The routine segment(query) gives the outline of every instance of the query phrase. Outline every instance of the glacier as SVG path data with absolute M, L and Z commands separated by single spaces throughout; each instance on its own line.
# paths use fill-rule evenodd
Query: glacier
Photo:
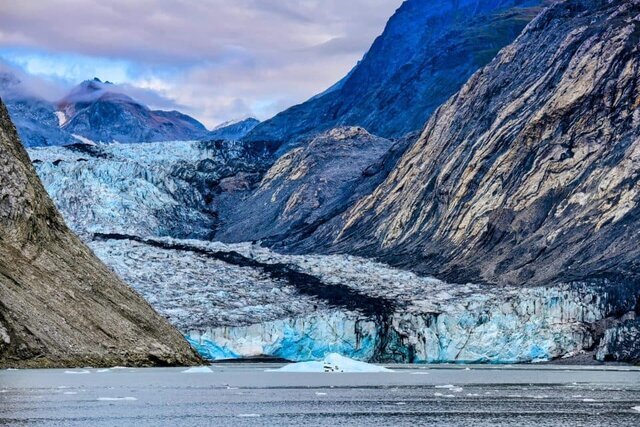
M 626 288 L 604 279 L 599 283 L 570 283 L 547 287 L 522 288 L 474 284 L 452 284 L 400 270 L 367 259 L 342 255 L 282 255 L 252 244 L 232 244 L 163 238 L 141 239 L 122 236 L 103 236 L 89 243 L 97 254 L 183 332 L 200 354 L 211 360 L 272 356 L 294 361 L 320 360 L 333 352 L 366 362 L 427 363 L 514 363 L 546 361 L 593 351 L 597 342 L 597 333 L 622 311 L 630 316 L 640 295 L 631 285 Z M 270 270 L 282 266 L 316 279 L 336 293 L 333 298 L 314 294 Z M 357 292 L 373 301 L 369 306 L 347 305 L 339 294 Z
M 81 143 L 58 147 L 32 148 L 28 150 L 34 167 L 45 187 L 72 230 L 86 239 L 95 233 L 127 233 L 142 236 L 164 236 L 198 238 L 209 238 L 217 226 L 217 199 L 220 194 L 248 186 L 252 179 L 257 179 L 256 170 L 261 167 L 261 154 L 236 141 L 177 141 L 158 143 L 88 145 Z

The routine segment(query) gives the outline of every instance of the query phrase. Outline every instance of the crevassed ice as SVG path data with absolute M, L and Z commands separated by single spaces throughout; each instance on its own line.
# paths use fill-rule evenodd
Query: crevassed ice
M 313 295 L 302 293 L 285 281 L 275 280 L 256 268 L 233 266 L 191 251 L 162 249 L 138 242 L 104 241 L 90 243 L 97 254 L 148 299 L 152 305 L 181 329 L 195 348 L 205 357 L 212 360 L 269 355 L 295 361 L 319 360 L 334 352 L 361 361 L 416 362 L 484 362 L 499 363 L 547 360 L 577 353 L 594 346 L 594 339 L 589 326 L 609 316 L 613 307 L 619 307 L 618 294 L 583 284 L 563 285 L 535 288 L 499 287 L 470 284 L 450 284 L 431 278 L 421 277 L 361 258 L 349 256 L 284 256 L 250 244 L 228 245 L 191 240 L 159 239 L 190 247 L 222 252 L 234 251 L 265 264 L 283 263 L 320 279 L 326 284 L 354 289 L 365 295 L 389 298 L 397 305 L 395 311 L 382 315 L 368 315 L 331 304 Z

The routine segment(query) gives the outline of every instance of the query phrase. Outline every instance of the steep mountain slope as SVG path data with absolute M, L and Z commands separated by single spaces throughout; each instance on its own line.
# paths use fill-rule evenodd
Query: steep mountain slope
M 526 31 L 434 114 L 417 143 L 407 151 L 387 180 L 350 210 L 340 224 L 335 223 L 319 232 L 318 239 L 332 248 L 381 257 L 387 261 L 458 282 L 467 280 L 529 285 L 605 276 L 635 280 L 639 271 L 637 242 L 640 228 L 640 85 L 640 0 L 568 0 L 550 8 L 529 25 Z
M 163 365 L 196 363 L 197 359 L 183 338 L 139 296 L 125 285 L 84 246 L 67 228 L 39 181 L 19 140 L 4 104 L 0 103 L 0 366 L 66 366 Z
M 308 235 L 314 232 L 318 226 L 341 214 L 359 198 L 372 192 L 383 179 L 409 144 L 409 139 L 396 142 L 373 136 L 361 128 L 337 128 L 318 136 L 308 143 L 285 154 L 269 169 L 255 189 L 247 193 L 233 193 L 223 202 L 221 231 L 214 238 L 227 242 L 237 242 L 262 240 L 279 245 L 285 244 L 290 236 Z
M 327 91 L 300 105 L 296 106 L 257 126 L 246 138 L 252 141 L 275 141 L 287 144 L 282 152 L 309 133 L 314 133 L 338 126 L 361 126 L 373 134 L 388 138 L 402 136 L 413 131 L 421 130 L 432 112 L 458 90 L 475 71 L 489 62 L 502 47 L 512 42 L 526 25 L 540 10 L 540 5 L 550 1 L 532 0 L 407 0 L 390 20 L 384 32 L 375 42 L 364 58 L 347 77 Z
M 27 90 L 16 76 L 7 72 L 0 72 L 0 95 L 4 101 L 18 130 L 19 136 L 26 146 L 53 146 L 71 143 L 74 139 L 71 135 L 60 129 L 59 123 L 56 113 L 56 107 L 51 103 Z
M 148 142 L 201 139 L 207 132 L 205 127 L 195 119 L 176 111 L 153 111 L 117 90 L 112 84 L 101 82 L 98 78 L 82 83 L 57 104 L 64 117 L 62 128 L 72 134 L 79 135 L 92 141 L 109 143 L 115 141 L 123 143 Z

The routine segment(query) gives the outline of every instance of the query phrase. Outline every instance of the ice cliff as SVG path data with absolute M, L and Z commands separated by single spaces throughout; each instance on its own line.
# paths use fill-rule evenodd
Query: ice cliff
M 249 244 L 230 245 L 170 239 L 140 239 L 123 236 L 102 236 L 90 244 L 96 253 L 185 334 L 194 347 L 207 359 L 220 359 L 269 355 L 296 361 L 321 359 L 329 353 L 339 353 L 358 360 L 384 362 L 486 362 L 497 363 L 543 361 L 593 351 L 606 325 L 623 315 L 634 316 L 640 292 L 632 286 L 623 287 L 605 280 L 598 283 L 570 283 L 549 287 L 525 288 L 470 284 L 450 284 L 351 256 L 286 256 Z

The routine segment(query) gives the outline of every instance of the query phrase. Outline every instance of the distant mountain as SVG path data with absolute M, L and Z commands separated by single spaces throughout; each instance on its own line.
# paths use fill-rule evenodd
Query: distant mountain
M 61 114 L 61 127 L 70 134 L 77 135 L 95 142 L 106 143 L 116 142 L 127 143 L 169 141 L 174 140 L 192 140 L 202 138 L 207 131 L 203 124 L 192 118 L 176 111 L 157 111 L 151 110 L 120 91 L 117 87 L 109 83 L 104 83 L 96 78 L 82 83 L 71 91 L 72 92 L 56 104 Z
M 70 144 L 75 140 L 70 134 L 60 128 L 55 105 L 25 89 L 18 78 L 9 72 L 0 72 L 0 95 L 5 103 L 18 130 L 20 138 L 26 146 L 52 146 Z
M 539 13 L 542 5 L 551 2 L 542 0 L 407 0 L 389 21 L 384 32 L 375 42 L 362 61 L 340 82 L 325 92 L 300 105 L 295 106 L 260 124 L 245 138 L 250 141 L 276 141 L 284 144 L 283 152 L 310 133 L 316 133 L 338 126 L 361 126 L 373 134 L 387 138 L 399 137 L 422 128 L 434 110 L 458 90 L 473 73 L 493 59 L 499 50 L 513 41 L 529 21 Z
M 207 134 L 207 139 L 214 140 L 223 140 L 236 141 L 242 139 L 258 125 L 260 121 L 254 118 L 246 118 L 248 119 L 226 122 L 218 126 Z
M 260 122 L 252 118 L 223 124 L 210 132 L 200 122 L 189 116 L 176 111 L 166 111 L 152 110 L 126 94 L 126 90 L 108 82 L 103 82 L 97 78 L 83 82 L 62 99 L 56 102 L 51 102 L 33 93 L 14 75 L 6 71 L 0 73 L 0 95 L 5 102 L 24 145 L 28 147 L 56 146 L 73 144 L 78 142 L 91 143 L 130 143 L 199 140 L 240 140 Z
M 0 103 L 0 367 L 62 367 L 131 365 L 140 366 L 193 364 L 199 361 L 182 336 L 149 306 L 139 295 L 129 288 L 86 247 L 67 227 L 39 180 L 20 141 L 4 105 Z

